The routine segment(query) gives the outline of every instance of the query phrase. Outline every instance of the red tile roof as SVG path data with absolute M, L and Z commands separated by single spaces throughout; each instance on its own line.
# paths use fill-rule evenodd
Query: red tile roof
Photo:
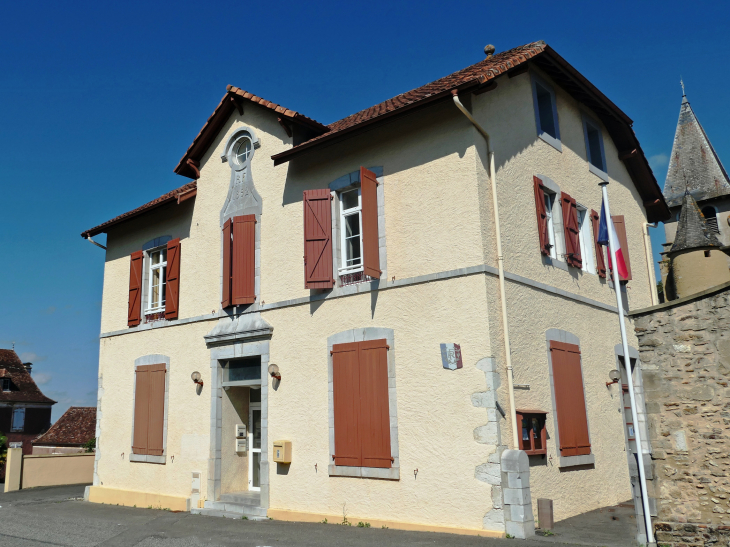
M 96 436 L 96 407 L 70 407 L 47 432 L 32 441 L 32 444 L 39 446 L 81 446 Z
M 30 402 L 55 404 L 55 401 L 45 396 L 38 387 L 28 371 L 14 350 L 0 349 L 0 368 L 3 378 L 10 378 L 12 384 L 11 391 L 4 391 L 0 390 L 0 402 Z
M 109 227 L 144 213 L 151 209 L 177 200 L 178 203 L 189 196 L 192 197 L 193 193 L 197 191 L 197 181 L 192 181 L 147 203 L 135 209 L 120 215 L 97 226 L 81 233 L 81 237 L 85 238 L 106 232 Z
M 466 86 L 471 87 L 483 84 L 515 68 L 543 51 L 547 47 L 544 42 L 539 41 L 502 52 L 433 82 L 404 93 L 330 124 L 328 132 L 305 142 L 293 148 L 274 156 L 275 164 L 281 163 L 280 159 L 292 157 L 300 151 L 311 147 L 320 141 L 332 139 L 347 130 L 354 129 L 400 110 L 404 110 L 416 104 L 448 97 L 452 89 L 461 89 Z
M 226 93 L 219 104 L 204 125 L 174 170 L 175 173 L 192 178 L 199 178 L 196 168 L 188 164 L 191 160 L 195 165 L 199 161 L 232 113 L 246 100 L 272 110 L 277 114 L 295 123 L 305 126 L 316 134 L 320 134 L 330 130 L 327 126 L 308 117 L 234 86 L 228 85 Z

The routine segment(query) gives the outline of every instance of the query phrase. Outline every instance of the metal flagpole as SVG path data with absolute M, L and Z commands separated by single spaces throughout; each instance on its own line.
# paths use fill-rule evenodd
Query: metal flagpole
M 632 416 L 634 427 L 634 435 L 638 453 L 637 463 L 639 472 L 639 478 L 643 503 L 643 508 L 647 539 L 648 544 L 653 544 L 655 541 L 652 527 L 646 483 L 640 425 L 638 419 L 633 378 L 631 367 L 624 317 L 623 302 L 621 296 L 620 283 L 613 234 L 613 230 L 608 229 L 609 243 L 609 251 L 612 259 L 614 288 L 616 295 L 625 366 L 627 372 Z M 600 183 L 602 190 L 603 205 L 607 223 L 611 221 L 607 190 L 608 181 Z

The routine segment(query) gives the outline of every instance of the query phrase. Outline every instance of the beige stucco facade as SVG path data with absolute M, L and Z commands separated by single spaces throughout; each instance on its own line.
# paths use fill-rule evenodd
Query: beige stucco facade
M 200 473 L 200 500 L 216 500 L 210 485 L 217 436 L 221 436 L 221 493 L 246 490 L 249 460 L 234 455 L 230 424 L 236 408 L 217 381 L 214 353 L 220 345 L 206 344 L 205 336 L 228 317 L 221 309 L 221 211 L 230 187 L 231 167 L 220 160 L 230 135 L 243 126 L 252 129 L 260 141 L 249 167 L 263 206 L 260 218 L 260 292 L 257 303 L 243 313 L 262 318 L 274 331 L 249 343 L 243 337 L 232 342 L 233 355 L 241 355 L 247 344 L 266 342 L 268 362 L 280 366 L 281 383 L 266 378 L 267 497 L 270 517 L 315 520 L 349 517 L 401 527 L 501 535 L 499 519 L 484 516 L 501 508 L 499 487 L 479 478 L 478 469 L 512 440 L 496 262 L 495 233 L 485 143 L 469 121 L 448 101 L 275 167 L 270 157 L 291 147 L 292 141 L 271 111 L 247 102 L 243 115 L 234 112 L 201 162 L 196 199 L 163 207 L 108 230 L 101 328 L 98 452 L 91 500 L 146 506 L 151 495 L 180 504 L 191 496 L 191 473 Z M 614 347 L 620 340 L 613 289 L 595 274 L 548 263 L 539 253 L 532 176 L 547 177 L 586 208 L 600 210 L 600 180 L 587 166 L 582 115 L 592 113 L 555 85 L 562 151 L 537 137 L 531 85 L 533 70 L 512 78 L 502 77 L 496 90 L 464 99 L 478 121 L 490 132 L 495 156 L 514 375 L 516 407 L 547 411 L 548 454 L 531 458 L 532 498 L 553 498 L 557 520 L 631 498 L 620 395 L 615 386 L 607 388 L 608 372 L 615 367 Z M 398 481 L 329 476 L 328 337 L 345 331 L 370 327 L 392 329 L 397 413 Z M 384 217 L 379 236 L 387 240 L 387 279 L 334 290 L 327 297 L 304 288 L 302 191 L 326 186 L 361 167 L 383 167 Z M 568 332 L 579 339 L 593 464 L 560 468 L 553 432 L 555 428 L 546 341 L 549 328 Z M 130 254 L 161 235 L 181 239 L 179 320 L 127 327 Z M 164 354 L 170 362 L 164 465 L 130 461 L 136 358 Z M 631 308 L 651 306 L 651 286 L 642 237 L 645 214 L 638 194 L 605 128 L 603 132 L 612 213 L 625 216 L 633 279 L 628 286 L 627 299 Z M 460 343 L 464 369 L 447 370 L 441 364 L 440 343 Z M 291 440 L 294 458 L 288 467 L 271 461 L 271 442 Z M 494 356 L 502 387 L 489 386 L 478 363 Z M 495 389 L 506 418 L 475 403 L 488 390 Z M 493 416 L 500 422 L 501 438 L 486 440 L 476 432 Z M 223 400 L 223 418 L 212 416 L 216 396 Z M 189 377 L 194 370 L 201 373 L 204 386 L 198 390 Z

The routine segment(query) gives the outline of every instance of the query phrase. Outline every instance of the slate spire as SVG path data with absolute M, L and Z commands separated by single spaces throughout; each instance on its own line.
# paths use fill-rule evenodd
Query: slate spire
M 674 242 L 668 254 L 670 256 L 693 250 L 702 250 L 719 249 L 721 244 L 714 233 L 708 227 L 706 221 L 695 200 L 688 190 L 683 197 L 681 211 Z
M 700 201 L 725 195 L 730 195 L 730 180 L 707 136 L 691 107 L 687 97 L 683 95 L 669 166 L 663 193 L 668 205 L 674 207 L 681 204 L 685 190 L 689 190 L 695 200 Z

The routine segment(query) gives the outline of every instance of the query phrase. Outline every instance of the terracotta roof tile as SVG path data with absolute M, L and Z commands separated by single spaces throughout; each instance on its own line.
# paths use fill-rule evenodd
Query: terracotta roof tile
M 458 88 L 466 84 L 483 84 L 496 77 L 514 68 L 543 51 L 547 45 L 542 41 L 517 47 L 486 58 L 479 62 L 435 81 L 401 94 L 328 125 L 329 131 L 274 157 L 284 157 L 301 148 L 307 148 L 318 141 L 332 138 L 339 133 L 376 119 L 384 115 L 432 97 L 447 94 L 453 89 Z
M 56 422 L 48 431 L 31 442 L 38 446 L 81 446 L 96 436 L 96 407 L 70 407 Z
M 192 181 L 137 208 L 122 214 L 95 227 L 81 233 L 81 237 L 86 238 L 105 232 L 111 226 L 141 214 L 151 209 L 176 200 L 181 196 L 197 191 L 197 181 Z
M 14 350 L 0 349 L 0 365 L 2 373 L 1 377 L 8 378 L 12 381 L 11 391 L 4 391 L 0 390 L 0 402 L 29 402 L 48 403 L 55 404 L 55 401 L 45 396 L 38 387 L 28 371 Z
M 187 164 L 189 160 L 197 161 L 204 153 L 230 116 L 236 108 L 235 102 L 237 98 L 249 101 L 264 107 L 268 108 L 292 121 L 305 126 L 316 133 L 323 133 L 329 131 L 328 127 L 313 119 L 234 86 L 228 84 L 226 93 L 219 104 L 203 126 L 173 171 L 178 174 L 192 178 L 198 178 L 199 174 Z

